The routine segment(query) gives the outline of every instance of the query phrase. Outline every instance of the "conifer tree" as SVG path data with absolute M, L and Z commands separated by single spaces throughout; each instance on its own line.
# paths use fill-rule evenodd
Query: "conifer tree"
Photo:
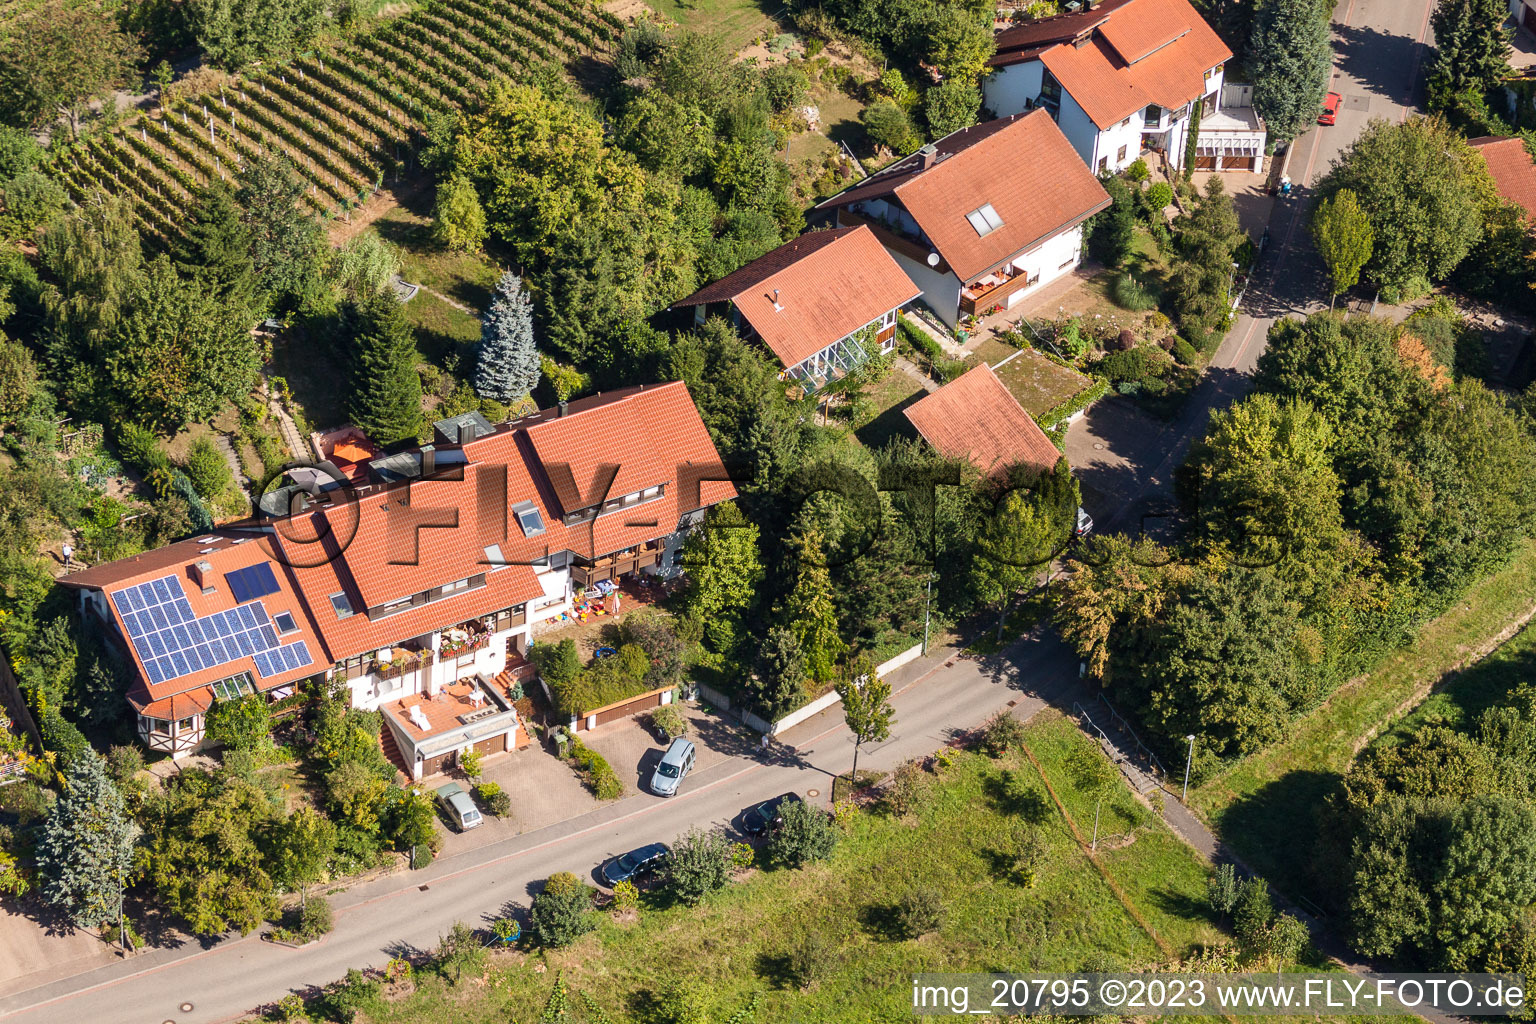
M 846 649 L 839 632 L 836 608 L 833 598 L 830 572 L 825 560 L 821 534 L 813 529 L 800 535 L 794 542 L 798 550 L 796 577 L 794 587 L 786 603 L 785 614 L 790 629 L 800 642 L 807 671 L 816 681 L 824 683 L 833 678 L 838 660 Z
M 1253 105 L 1264 120 L 1272 140 L 1286 143 L 1300 134 L 1314 121 L 1327 88 L 1332 62 L 1329 23 L 1330 5 L 1314 0 L 1264 0 L 1255 10 L 1248 60 L 1254 78 Z
M 540 355 L 535 345 L 531 299 L 522 288 L 520 277 L 509 272 L 502 275 L 490 304 L 482 317 L 482 334 L 474 383 L 476 392 L 482 397 L 507 402 L 528 395 L 539 382 L 541 374 Z
M 1428 79 L 1432 99 L 1444 100 L 1447 93 L 1459 93 L 1469 89 L 1490 89 L 1509 74 L 1510 39 L 1512 34 L 1505 26 L 1509 13 L 1509 5 L 1503 0 L 1440 0 L 1432 17 L 1437 55 L 1430 67 Z
M 225 181 L 215 181 L 200 190 L 181 235 L 172 244 L 172 258 L 179 272 L 196 279 L 223 301 L 244 307 L 253 305 L 257 287 L 251 257 L 252 234 L 242 220 L 242 212 L 235 200 L 233 190 Z
M 350 394 L 348 414 L 352 422 L 365 431 L 378 444 L 387 445 L 416 436 L 421 423 L 421 384 L 416 370 L 417 354 L 414 337 L 401 305 L 392 293 L 386 292 L 373 298 L 358 311 L 358 327 L 353 344 Z
M 124 891 L 133 867 L 133 850 L 141 830 L 126 811 L 122 796 L 108 775 L 104 759 L 88 747 L 70 763 L 65 790 L 45 821 L 36 853 L 45 899 L 65 912 L 78 927 L 91 928 L 120 921 Z

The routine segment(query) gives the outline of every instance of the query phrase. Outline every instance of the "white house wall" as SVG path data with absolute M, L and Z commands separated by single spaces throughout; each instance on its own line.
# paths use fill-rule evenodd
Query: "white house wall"
M 1114 126 L 1098 134 L 1096 145 L 1096 156 L 1089 166 L 1096 174 L 1100 171 L 1099 160 L 1108 160 L 1104 170 L 1115 172 L 1122 170 L 1140 157 L 1142 136 L 1142 114 L 1138 111 Z M 1124 156 L 1119 152 L 1124 148 Z
M 901 253 L 887 249 L 888 253 L 892 256 L 922 294 L 919 301 L 925 304 L 947 325 L 953 329 L 958 322 L 961 283 L 952 272 L 941 272 Z
M 1000 67 L 983 79 L 984 105 L 999 118 L 1022 112 L 1040 96 L 1043 64 L 1037 60 Z
M 1014 265 L 1020 272 L 1032 277 L 1039 274 L 1039 283 L 1010 295 L 1009 306 L 1015 304 L 1021 299 L 1032 295 L 1041 287 L 1071 272 L 1081 262 L 1083 239 L 1083 229 L 1081 225 L 1050 239 L 1031 252 L 1015 260 Z

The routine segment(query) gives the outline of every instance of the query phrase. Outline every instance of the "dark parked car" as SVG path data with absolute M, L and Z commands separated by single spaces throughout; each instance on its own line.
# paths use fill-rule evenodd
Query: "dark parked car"
M 746 810 L 742 816 L 742 828 L 748 835 L 756 837 L 762 835 L 782 822 L 781 808 L 788 803 L 803 802 L 797 793 L 787 792 Z
M 662 843 L 653 843 L 636 849 L 611 860 L 604 865 L 601 871 L 602 880 L 610 887 L 624 881 L 635 881 L 659 868 L 670 852 L 669 846 Z
M 1318 119 L 1319 125 L 1330 126 L 1335 125 L 1338 112 L 1342 99 L 1340 94 L 1333 92 L 1328 92 L 1325 98 L 1322 111 Z

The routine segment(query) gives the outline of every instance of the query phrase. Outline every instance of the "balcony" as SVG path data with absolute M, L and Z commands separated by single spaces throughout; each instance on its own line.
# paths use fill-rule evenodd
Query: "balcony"
M 959 309 L 962 314 L 977 316 L 984 315 L 997 307 L 1006 308 L 1012 296 L 1038 283 L 1040 279 L 1038 274 L 1032 277 L 1017 271 L 1010 264 L 1007 269 L 987 276 L 961 290 Z
M 380 680 L 389 680 L 402 677 L 419 669 L 429 668 L 436 661 L 432 651 L 406 651 L 402 658 L 402 649 L 395 649 L 393 658 L 388 662 L 375 662 L 371 670 L 373 675 Z
M 574 584 L 585 588 L 600 580 L 615 580 L 620 576 L 657 564 L 662 548 L 661 541 L 654 541 L 598 560 L 589 565 L 571 564 L 569 572 Z

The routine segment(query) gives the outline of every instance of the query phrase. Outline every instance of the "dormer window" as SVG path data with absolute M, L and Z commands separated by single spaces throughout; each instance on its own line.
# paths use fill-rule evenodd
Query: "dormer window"
M 988 203 L 966 215 L 966 219 L 976 231 L 979 236 L 985 236 L 1001 227 L 1004 223 L 991 204 Z

